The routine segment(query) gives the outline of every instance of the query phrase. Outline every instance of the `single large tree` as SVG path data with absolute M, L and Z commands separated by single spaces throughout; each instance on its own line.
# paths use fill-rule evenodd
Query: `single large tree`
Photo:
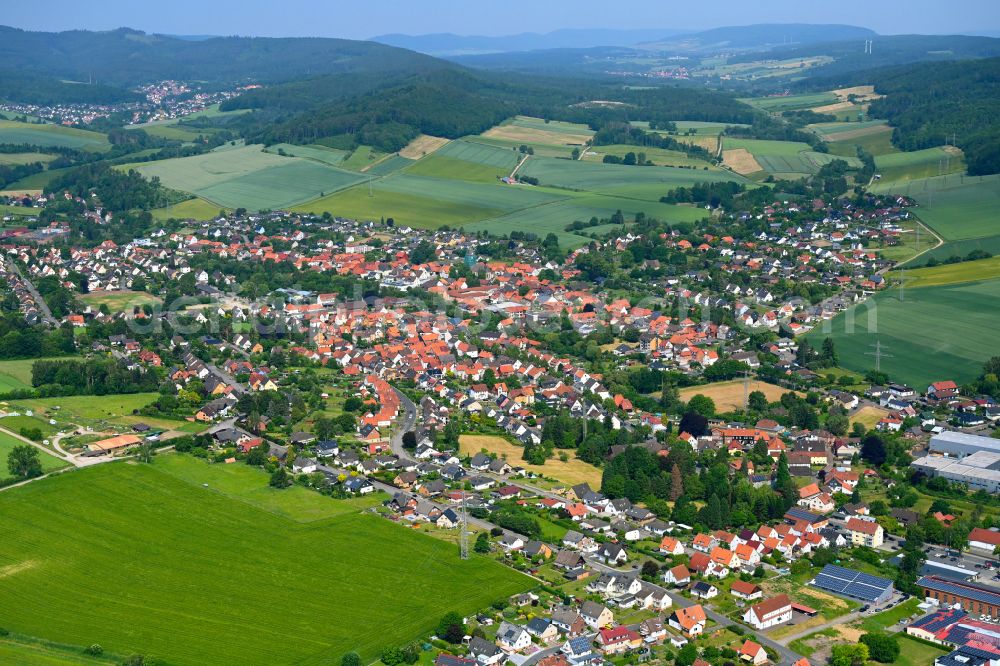
M 8 468 L 11 475 L 22 478 L 31 478 L 42 474 L 42 468 L 40 460 L 39 451 L 34 447 L 30 445 L 15 445 L 8 455 Z
M 671 472 L 671 480 L 670 499 L 675 502 L 684 492 L 683 478 L 678 464 L 674 463 Z

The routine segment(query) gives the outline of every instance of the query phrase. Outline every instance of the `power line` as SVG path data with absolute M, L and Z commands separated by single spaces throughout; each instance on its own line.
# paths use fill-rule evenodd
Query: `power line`
M 870 346 L 874 348 L 874 352 L 866 352 L 866 355 L 874 356 L 875 360 L 875 371 L 880 373 L 880 363 L 882 358 L 892 358 L 892 355 L 885 353 L 882 349 L 888 349 L 888 347 L 883 347 L 878 339 L 875 344 Z
M 460 523 L 460 557 L 463 561 L 469 559 L 468 538 L 468 521 L 466 501 L 466 494 L 464 490 L 462 492 L 462 509 Z

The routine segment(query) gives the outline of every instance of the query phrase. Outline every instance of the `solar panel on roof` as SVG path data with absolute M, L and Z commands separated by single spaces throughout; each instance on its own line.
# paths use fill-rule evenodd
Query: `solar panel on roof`
M 892 586 L 892 582 L 887 579 L 833 565 L 827 565 L 815 578 L 812 584 L 817 587 L 833 592 L 869 601 L 873 601 L 884 595 Z

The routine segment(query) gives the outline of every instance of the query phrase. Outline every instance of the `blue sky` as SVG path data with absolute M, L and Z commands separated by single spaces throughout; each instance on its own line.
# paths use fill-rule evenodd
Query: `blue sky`
M 561 28 L 641 28 L 656 27 L 690 29 L 772 22 L 840 23 L 866 26 L 884 34 L 913 33 L 949 34 L 1000 31 L 1000 0 L 687 0 L 628 0 L 618 3 L 599 0 L 169 0 L 160 3 L 147 0 L 36 0 L 32 2 L 1 1 L 0 23 L 31 30 L 108 29 L 125 26 L 150 32 L 193 35 L 325 36 L 361 39 L 390 32 L 417 34 L 432 32 L 499 35 L 523 32 L 545 32 Z

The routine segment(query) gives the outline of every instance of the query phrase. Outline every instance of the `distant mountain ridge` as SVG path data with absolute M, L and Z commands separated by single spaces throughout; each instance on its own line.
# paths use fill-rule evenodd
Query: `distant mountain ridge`
M 545 33 L 524 33 L 502 36 L 460 35 L 449 33 L 410 35 L 396 33 L 372 37 L 371 41 L 440 57 L 563 48 L 587 48 L 601 46 L 632 46 L 645 42 L 679 36 L 691 32 L 687 30 L 663 28 L 647 29 L 599 29 L 563 29 Z
M 147 33 L 127 28 L 99 32 L 78 30 L 62 32 L 32 32 L 0 25 L 0 62 L 3 68 L 25 74 L 127 87 L 164 79 L 197 80 L 220 85 L 246 81 L 273 83 L 324 75 L 367 72 L 374 73 L 402 73 L 454 66 L 429 56 L 374 42 L 327 38 L 175 37 Z

